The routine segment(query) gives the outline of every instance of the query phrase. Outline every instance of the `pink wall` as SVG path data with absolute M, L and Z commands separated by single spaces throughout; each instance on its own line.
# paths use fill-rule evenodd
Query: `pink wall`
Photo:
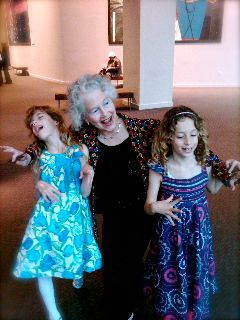
M 220 43 L 190 44 L 175 44 L 175 51 L 174 74 L 174 86 L 192 87 L 223 87 L 240 86 L 239 60 L 240 52 L 240 30 L 239 26 L 240 10 L 240 0 L 225 0 L 224 4 L 222 32 L 222 38 Z
M 98 72 L 107 60 L 107 55 L 110 50 L 114 50 L 123 63 L 123 46 L 108 46 L 108 24 L 107 19 L 108 11 L 108 0 L 28 0 L 30 27 L 32 46 L 11 46 L 10 51 L 12 65 L 27 65 L 32 75 L 48 80 L 64 82 L 72 81 L 81 74 L 88 72 Z M 224 0 L 224 14 L 222 36 L 222 41 L 217 44 L 188 44 L 175 46 L 174 79 L 174 86 L 240 86 L 239 71 L 239 41 L 240 37 L 239 30 L 240 0 Z
M 28 4 L 29 22 L 32 46 L 10 46 L 11 58 L 11 65 L 21 65 L 28 66 L 31 74 L 41 78 L 52 80 L 63 80 L 63 66 L 62 43 L 61 29 L 60 10 L 59 4 L 57 0 L 43 0 L 39 1 L 29 0 Z
M 31 75 L 48 80 L 63 82 L 70 82 L 84 73 L 97 73 L 108 60 L 108 52 L 114 50 L 119 58 L 123 61 L 123 52 L 122 45 L 109 46 L 108 41 L 108 2 L 104 0 L 43 0 L 39 1 L 33 0 L 28 0 L 28 10 L 32 46 L 14 46 L 10 47 L 11 61 L 12 65 L 28 66 Z
M 90 0 L 87 1 L 83 0 L 71 0 L 69 6 L 69 1 L 61 0 L 61 17 L 64 58 L 64 72 L 65 80 L 71 81 L 84 73 L 96 73 L 107 63 L 109 51 L 115 51 L 117 56 L 123 61 L 123 50 L 122 45 L 109 46 L 108 41 L 108 1 Z

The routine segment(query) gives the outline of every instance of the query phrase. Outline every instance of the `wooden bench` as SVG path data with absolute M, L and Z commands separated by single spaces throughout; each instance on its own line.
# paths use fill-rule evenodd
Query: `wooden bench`
M 118 84 L 118 80 L 119 81 L 123 80 L 123 76 L 121 75 L 119 76 L 111 76 L 111 81 L 116 81 L 116 86 L 114 87 L 118 88 L 122 88 L 124 86 L 122 84 Z
M 119 100 L 120 99 L 128 99 L 128 106 L 130 109 L 131 111 L 131 106 L 133 102 L 134 97 L 134 93 L 125 89 L 118 89 L 117 91 Z M 58 108 L 60 111 L 60 103 L 62 100 L 66 100 L 68 99 L 67 94 L 63 93 L 55 93 L 55 100 L 58 101 Z
M 67 95 L 68 94 L 62 93 L 55 93 L 55 100 L 58 101 L 58 108 L 60 111 L 60 102 L 63 100 L 68 100 Z
M 118 94 L 118 98 L 123 99 L 128 99 L 128 106 L 130 109 L 131 111 L 131 107 L 133 102 L 134 97 L 134 93 L 130 91 L 129 91 L 126 89 L 118 89 L 117 92 Z
M 18 66 L 12 66 L 12 69 L 15 70 L 15 74 L 19 75 L 20 76 L 29 76 L 28 67 Z

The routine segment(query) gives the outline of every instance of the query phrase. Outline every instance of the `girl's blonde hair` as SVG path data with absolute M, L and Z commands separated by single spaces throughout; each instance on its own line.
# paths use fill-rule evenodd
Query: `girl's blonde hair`
M 194 152 L 196 159 L 199 164 L 203 165 L 209 153 L 208 140 L 208 133 L 206 127 L 205 121 L 194 111 L 190 108 L 186 106 L 180 105 L 173 108 L 166 112 L 163 119 L 160 124 L 159 128 L 157 130 L 153 140 L 152 147 L 152 160 L 160 163 L 164 166 L 167 162 L 168 156 L 172 155 L 172 150 L 171 139 L 176 130 L 176 125 L 179 120 L 187 117 L 193 120 L 196 128 L 198 132 L 198 144 L 196 149 Z
M 32 106 L 26 111 L 25 124 L 27 128 L 31 131 L 31 135 L 33 135 L 31 124 L 32 118 L 35 113 L 39 111 L 48 114 L 53 120 L 57 122 L 61 140 L 66 146 L 70 146 L 74 143 L 73 138 L 65 123 L 63 118 L 61 114 L 49 106 Z M 35 144 L 37 145 L 37 156 L 39 157 L 40 153 L 41 155 L 42 150 L 46 148 L 46 146 L 45 142 L 34 136 L 35 140 Z

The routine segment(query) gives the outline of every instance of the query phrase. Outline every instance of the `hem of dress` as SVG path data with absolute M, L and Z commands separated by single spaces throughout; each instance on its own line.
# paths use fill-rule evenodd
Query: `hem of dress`
M 53 274 L 46 273 L 39 273 L 26 276 L 22 276 L 17 273 L 13 272 L 13 274 L 16 278 L 21 279 L 33 279 L 43 277 L 51 277 L 65 279 L 73 280 L 74 279 L 79 279 L 83 277 L 83 275 L 85 272 L 90 273 L 100 270 L 102 267 L 103 266 L 99 266 L 94 269 L 87 269 L 83 270 L 82 274 L 80 275 L 74 275 L 70 277 L 65 277 L 61 274 L 63 273 L 51 273 Z M 23 272 L 22 270 L 21 272 Z

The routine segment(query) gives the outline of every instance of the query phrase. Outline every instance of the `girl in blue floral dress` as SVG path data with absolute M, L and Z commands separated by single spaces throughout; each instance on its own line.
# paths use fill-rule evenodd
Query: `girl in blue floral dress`
M 73 279 L 78 283 L 82 281 L 84 272 L 93 272 L 101 267 L 101 255 L 93 233 L 91 214 L 87 197 L 90 193 L 93 177 L 93 168 L 87 164 L 88 150 L 85 145 L 75 145 L 72 140 L 61 115 L 52 108 L 45 106 L 36 106 L 28 109 L 25 124 L 31 130 L 43 152 L 39 153 L 35 168 L 39 175 L 40 184 L 39 188 L 44 188 L 44 182 L 52 184 L 57 202 L 50 202 L 47 195 L 41 196 L 34 208 L 21 245 L 17 257 L 16 265 L 14 269 L 14 276 L 21 278 L 37 278 L 40 292 L 50 320 L 61 320 L 62 316 L 56 304 L 52 277 L 58 277 L 68 279 Z
M 211 167 L 206 165 L 206 159 L 209 153 L 207 142 L 207 133 L 204 122 L 192 109 L 184 106 L 172 108 L 166 113 L 153 141 L 152 152 L 152 160 L 149 164 L 149 186 L 144 210 L 151 215 L 155 215 L 155 230 L 149 248 L 145 264 L 145 291 L 147 295 L 153 298 L 156 319 L 173 320 L 188 320 L 192 319 L 199 320 L 206 319 L 209 315 L 209 301 L 212 294 L 216 291 L 215 274 L 215 269 L 211 228 L 206 190 L 215 193 L 221 188 L 222 184 L 218 179 L 213 177 L 211 173 Z

